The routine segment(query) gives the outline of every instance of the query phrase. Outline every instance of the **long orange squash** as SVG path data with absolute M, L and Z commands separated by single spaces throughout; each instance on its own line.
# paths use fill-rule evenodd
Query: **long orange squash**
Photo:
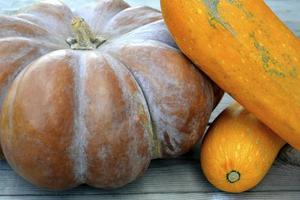
M 248 190 L 256 186 L 264 177 L 272 165 L 279 151 L 285 143 L 283 140 L 262 123 L 255 117 L 241 106 L 237 104 L 234 104 L 223 112 L 214 122 L 210 129 L 208 131 L 201 148 L 201 164 L 203 172 L 209 181 L 216 187 L 221 190 L 229 192 L 238 193 Z
M 251 112 L 294 147 L 300 151 L 300 43 L 296 36 L 279 20 L 263 1 L 244 0 L 160 0 L 164 17 L 169 29 L 180 48 L 187 56 L 213 80 Z

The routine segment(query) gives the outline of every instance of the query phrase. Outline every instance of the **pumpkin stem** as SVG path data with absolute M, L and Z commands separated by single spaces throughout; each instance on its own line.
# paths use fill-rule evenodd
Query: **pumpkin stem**
M 228 173 L 226 177 L 227 179 L 230 183 L 234 183 L 240 180 L 240 173 L 238 171 L 232 170 L 232 171 Z
M 98 48 L 98 47 L 106 41 L 106 39 L 101 36 L 95 36 L 87 22 L 82 18 L 80 17 L 74 17 L 71 23 L 71 28 L 74 35 L 74 37 L 70 37 L 65 41 L 70 45 L 71 49 L 78 50 L 90 50 Z

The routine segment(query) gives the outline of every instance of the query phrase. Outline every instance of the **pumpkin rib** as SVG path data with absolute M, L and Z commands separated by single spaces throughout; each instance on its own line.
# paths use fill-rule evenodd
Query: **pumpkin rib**
M 24 47 L 20 48 L 21 47 L 16 46 L 16 50 L 13 53 L 13 55 L 10 54 L 9 58 L 4 57 L 3 54 L 1 59 L 3 63 L 7 59 L 10 63 L 6 63 L 6 66 L 2 66 L 7 70 L 2 70 L 0 74 L 0 84 L 1 88 L 0 93 L 0 103 L 2 103 L 5 96 L 9 87 L 17 76 L 22 71 L 34 60 L 38 58 L 43 55 L 43 51 L 46 52 L 50 52 L 56 50 L 53 48 L 48 47 L 50 46 L 45 45 L 42 48 L 42 44 L 39 43 L 30 39 L 22 38 L 24 37 L 18 38 L 12 37 L 14 38 L 0 38 L 0 53 L 2 48 L 3 48 L 6 52 L 8 47 L 13 48 L 11 47 L 19 43 L 27 44 L 31 49 L 30 51 L 26 51 L 25 54 L 23 53 L 20 55 L 14 55 L 24 51 Z M 4 43 L 5 47 L 1 47 Z M 0 69 L 2 65 L 0 62 Z M 32 54 L 37 54 L 35 55 L 30 55 Z M 17 66 L 12 66 L 12 65 L 16 65 Z M 11 71 L 7 71 L 8 69 Z M 59 48 L 58 46 L 57 49 Z
M 60 44 L 60 48 L 67 48 L 68 46 L 66 42 L 64 41 L 66 40 L 65 36 L 60 35 L 56 30 L 50 29 L 50 30 L 44 27 L 46 26 L 44 25 L 39 24 L 25 16 L 29 16 L 34 17 L 34 16 L 27 14 L 17 14 L 19 15 L 9 16 L 0 16 L 0 31 L 3 27 L 3 31 L 0 32 L 0 39 L 5 38 L 7 34 L 10 37 L 22 37 L 27 38 L 38 39 L 47 42 L 53 43 Z M 9 26 L 10 27 L 5 27 L 5 26 Z M 60 42 L 63 41 L 65 42 Z
M 152 22 L 148 23 L 147 23 L 139 27 L 134 28 L 131 30 L 127 32 L 123 33 L 122 32 L 123 36 L 121 36 L 121 37 L 132 34 L 133 33 L 136 31 L 137 31 L 141 28 L 143 28 L 148 27 L 146 26 L 153 24 L 151 23 L 155 23 L 163 20 L 161 19 L 159 19 Z M 119 35 L 118 38 L 120 38 Z
M 151 77 L 162 77 L 158 74 L 166 74 L 171 73 L 161 69 L 168 68 L 169 71 L 173 69 L 169 66 L 164 66 L 160 63 L 157 63 L 158 67 L 161 71 L 154 75 L 155 65 L 153 62 L 149 67 L 145 59 L 150 56 L 146 52 L 141 55 L 142 49 L 155 49 L 155 52 L 160 52 L 165 59 L 169 58 L 172 64 L 174 59 L 181 63 L 179 58 L 184 57 L 179 50 L 164 43 L 157 41 L 145 40 L 147 41 L 139 40 L 134 40 L 129 43 L 118 45 L 116 52 L 110 50 L 113 48 L 107 48 L 107 52 L 116 57 L 121 58 L 122 62 L 129 66 L 136 79 L 143 78 L 139 83 L 146 96 L 145 96 L 150 105 L 155 105 L 159 100 L 160 104 L 155 107 L 151 106 L 150 111 L 158 137 L 164 144 L 162 149 L 164 153 L 164 157 L 174 157 L 171 155 L 175 155 L 187 152 L 190 146 L 194 146 L 188 142 L 191 141 L 198 141 L 198 139 L 204 131 L 206 127 L 200 127 L 200 123 L 206 124 L 206 118 L 208 121 L 210 105 L 207 105 L 207 108 L 192 108 L 190 104 L 193 103 L 188 103 L 190 106 L 185 109 L 196 109 L 198 114 L 193 125 L 190 124 L 193 128 L 186 130 L 181 128 L 188 126 L 187 123 L 193 123 L 185 116 L 173 116 L 173 119 L 169 118 L 171 114 L 170 112 L 174 113 L 179 112 L 180 108 L 186 103 L 183 97 L 183 102 L 173 102 L 172 98 L 176 94 L 157 94 L 153 90 L 161 90 L 160 87 L 154 89 L 158 83 L 159 80 L 162 87 L 175 87 L 177 92 L 176 96 L 181 96 L 180 92 L 184 93 L 181 95 L 187 95 L 183 88 L 177 83 L 172 83 L 173 78 L 168 74 L 168 80 L 164 80 L 160 78 L 155 81 L 157 82 L 151 82 L 155 78 L 148 79 L 146 74 L 145 78 L 143 74 L 143 69 L 150 68 Z M 191 69 L 184 72 L 191 73 L 189 79 L 193 80 L 193 87 L 195 87 L 195 82 L 203 83 L 210 82 L 205 77 L 201 78 L 193 74 L 200 71 L 190 64 Z M 198 100 L 200 95 L 205 95 L 201 98 L 212 98 L 213 93 L 208 93 L 209 88 L 202 88 L 204 91 L 194 91 L 192 99 L 194 102 Z M 190 82 L 185 79 L 186 75 L 182 77 L 175 73 L 174 75 L 178 80 L 179 76 L 183 79 L 181 84 L 185 83 L 186 84 Z M 129 56 L 122 55 L 123 52 L 127 52 L 127 55 L 133 55 L 138 56 L 135 58 L 130 57 L 125 60 L 123 59 Z M 140 66 L 145 66 L 138 69 L 132 68 L 133 65 Z M 157 54 L 153 52 L 153 59 L 156 59 Z M 127 60 L 136 60 L 134 64 Z M 161 112 L 166 116 L 157 116 Z M 132 50 L 137 48 L 141 48 L 141 50 Z M 156 99 L 156 95 L 160 97 L 160 99 Z M 179 63 L 174 63 L 174 67 Z M 185 135 L 186 131 L 190 134 Z M 130 48 L 131 50 L 126 50 L 126 48 Z M 176 123 L 172 120 L 178 120 Z M 142 80 L 144 83 L 140 84 Z M 165 109 L 163 105 L 167 106 Z M 167 109 L 174 109 L 172 111 Z M 180 145 L 185 144 L 184 147 Z M 178 104 L 178 107 L 174 106 Z
M 103 54 L 106 56 L 108 56 L 114 59 L 122 64 L 130 74 L 136 83 L 140 90 L 147 105 L 147 110 L 150 118 L 151 124 L 150 128 L 149 126 L 150 131 L 147 132 L 149 136 L 151 139 L 149 143 L 149 146 L 151 147 L 151 151 L 150 149 L 152 159 L 162 158 L 161 146 L 161 142 L 159 141 L 158 137 L 154 131 L 153 128 L 154 125 L 152 117 L 151 112 L 149 109 L 150 105 L 147 98 L 145 94 L 145 92 L 139 81 L 131 70 L 123 61 L 119 59 L 115 56 L 107 54 Z
M 10 16 L 2 15 L 4 16 L 0 16 L 0 30 L 3 29 L 0 33 L 1 34 L 0 37 L 6 37 L 3 35 L 8 34 L 4 31 L 7 31 L 12 30 L 10 31 L 12 32 L 7 35 L 12 36 L 13 31 L 20 34 L 24 34 L 24 37 L 38 37 L 45 36 L 49 34 L 49 32 L 45 29 L 36 24 L 25 19 L 19 18 L 14 16 Z M 17 27 L 19 29 L 16 31 Z
M 178 49 L 178 48 L 175 42 L 171 38 L 171 36 L 168 30 L 165 26 L 163 22 L 163 20 L 158 20 L 145 25 L 144 25 L 125 34 L 119 38 L 118 37 L 117 41 L 122 40 L 132 41 L 133 40 L 138 40 L 138 38 L 142 38 L 142 40 L 147 40 L 152 41 L 159 42 L 164 45 L 167 45 L 173 48 Z
M 45 42 L 40 40 L 32 39 L 34 38 L 18 37 L 6 37 L 4 38 L 0 38 L 0 42 L 15 42 L 13 43 L 20 42 L 26 42 L 30 44 L 45 48 L 45 47 L 49 48 L 50 51 L 53 51 L 58 50 L 62 48 L 62 46 L 59 45 L 51 42 Z M 63 46 L 64 49 L 66 47 L 64 46 Z
M 59 42 L 62 39 L 59 39 L 58 35 L 54 37 L 49 31 L 37 24 L 28 20 L 24 19 L 14 16 L 8 16 L 2 15 L 4 16 L 0 16 L 0 39 L 6 38 L 8 37 L 10 38 L 15 37 L 20 38 L 18 37 L 23 37 L 26 39 L 31 38 L 35 40 L 40 40 L 44 42 L 48 42 L 54 44 L 54 43 L 61 44 L 63 43 Z M 67 47 L 67 45 L 61 45 L 60 49 L 61 47 Z
M 7 115 L 2 119 L 1 117 L 1 125 L 5 124 L 4 126 L 5 128 L 3 129 L 7 129 L 10 131 L 6 134 L 10 137 L 8 137 L 9 141 L 12 141 L 11 137 L 14 130 L 13 121 L 14 114 L 13 103 L 14 105 L 16 99 L 16 95 L 19 89 L 20 84 L 27 71 L 29 70 L 29 65 L 26 65 L 23 70 L 19 72 L 13 82 L 14 86 L 15 84 L 16 89 L 12 91 L 11 89 L 9 90 L 8 91 L 6 100 L 3 101 L 1 109 L 3 113 L 7 112 Z M 16 165 L 16 163 L 14 159 L 7 160 L 7 162 L 17 171 L 19 171 L 18 165 Z M 5 150 L 6 145 L 11 145 L 10 143 L 8 144 L 3 143 L 3 140 L 0 140 L 2 151 L 5 153 L 6 148 Z M 3 130 L 2 129 L 1 134 L 3 134 Z M 7 120 L 7 122 L 4 121 Z
M 159 48 L 165 48 L 169 50 L 171 50 L 180 54 L 182 55 L 184 54 L 181 54 L 180 50 L 179 50 L 172 46 L 161 41 L 160 41 L 153 39 L 149 39 L 145 40 L 141 39 L 134 39 L 126 41 L 124 43 L 118 44 L 118 40 L 117 39 L 116 45 L 121 45 L 125 46 L 130 44 L 135 45 L 139 45 L 144 43 L 146 47 L 147 45 L 152 47 L 155 46 L 159 46 Z M 109 51 L 109 46 L 106 46 L 104 50 L 107 51 Z
M 59 44 L 46 41 L 33 39 L 34 38 L 18 37 L 6 37 L 4 38 L 0 38 L 0 42 L 19 42 L 17 41 L 23 42 L 27 42 L 34 45 L 39 46 L 46 47 L 50 49 L 52 50 L 50 51 L 60 50 L 58 49 L 67 48 L 64 46 L 60 46 Z
M 96 33 L 100 34 L 104 23 L 112 18 L 120 12 L 130 6 L 129 4 L 122 0 L 105 0 L 101 1 L 98 1 L 94 9 L 89 7 L 91 6 L 87 6 L 74 11 L 75 15 L 83 17 L 86 21 L 92 27 L 94 27 Z
M 59 0 L 55 0 L 47 1 L 49 0 L 45 0 L 43 1 L 37 2 L 37 3 L 30 6 L 23 10 L 24 13 L 34 14 L 39 13 L 44 15 L 44 14 L 55 17 L 56 18 L 60 20 L 62 20 L 64 16 L 73 16 L 72 13 L 73 13 L 71 9 L 65 4 L 61 1 Z
M 116 175 L 112 174 L 107 183 L 103 182 L 101 186 L 91 180 L 92 185 L 106 187 L 119 187 L 132 181 L 135 179 L 148 168 L 151 158 L 152 142 L 149 136 L 152 130 L 150 114 L 143 94 L 134 78 L 124 65 L 116 60 L 110 55 L 100 53 L 99 56 L 101 56 L 106 64 L 111 70 L 118 81 L 116 89 L 120 91 L 120 98 L 125 100 L 121 113 L 116 113 L 116 115 L 120 115 L 122 116 L 125 111 L 125 116 L 119 119 L 123 121 L 119 123 L 117 120 L 111 124 L 115 124 L 117 132 L 112 134 L 116 134 L 114 140 L 116 144 L 110 144 L 116 148 L 118 152 L 122 147 L 119 145 L 123 145 L 123 150 L 119 158 L 111 158 L 119 160 L 111 167 L 107 166 L 107 170 L 112 168 L 116 170 Z M 128 128 L 126 125 L 124 130 L 118 131 L 124 124 L 125 119 L 129 120 L 128 123 Z M 123 156 L 128 157 L 127 161 L 122 158 Z M 115 88 L 115 84 L 111 86 L 111 89 Z M 117 176 L 122 173 L 122 178 Z M 95 159 L 92 157 L 91 163 Z M 102 163 L 106 160 L 100 160 Z M 101 164 L 105 167 L 105 163 Z M 90 179 L 94 179 L 92 175 Z M 118 103 L 121 100 L 117 99 Z M 94 60 L 100 60 L 98 58 Z M 87 183 L 91 183 L 88 180 Z
M 44 28 L 49 32 L 52 34 L 54 34 L 63 38 L 69 36 L 71 33 L 70 27 L 64 25 L 70 23 L 73 17 L 73 13 L 65 4 L 60 1 L 56 0 L 50 1 L 42 1 L 32 5 L 28 7 L 24 10 L 22 14 L 18 14 L 16 15 L 18 18 L 25 19 L 34 23 Z
M 62 40 L 65 40 L 66 36 L 71 34 L 71 31 L 68 32 L 70 32 L 69 34 L 65 33 L 64 34 L 59 32 L 57 29 L 58 28 L 46 28 L 48 24 L 42 24 L 42 19 L 39 18 L 39 17 L 29 14 L 21 13 L 23 14 L 19 14 L 15 16 L 20 19 L 25 20 L 45 30 L 51 35 L 56 37 L 52 39 L 54 39 L 58 42 Z
M 93 162 L 88 159 L 88 155 L 85 149 L 87 149 L 89 135 L 91 134 L 89 128 L 87 124 L 87 119 L 85 119 L 86 111 L 87 102 L 87 98 L 85 82 L 85 77 L 87 77 L 87 69 L 92 66 L 89 65 L 88 62 L 95 57 L 100 57 L 96 59 L 98 60 L 102 56 L 108 66 L 110 66 L 116 74 L 115 74 L 121 81 L 120 73 L 118 69 L 121 67 L 128 73 L 131 75 L 130 73 L 125 66 L 113 67 L 118 65 L 118 60 L 112 61 L 114 58 L 106 54 L 98 53 L 92 53 L 88 52 L 86 53 L 80 52 L 82 53 L 73 53 L 73 57 L 76 57 L 76 65 L 74 65 L 75 75 L 75 89 L 77 92 L 75 95 L 75 105 L 77 108 L 75 112 L 74 121 L 74 141 L 72 145 L 71 149 L 78 149 L 81 151 L 75 151 L 78 153 L 76 155 L 72 155 L 72 159 L 76 162 L 75 166 L 74 173 L 78 184 L 91 182 L 94 186 L 96 183 L 92 180 L 88 181 L 88 177 L 87 173 L 89 168 L 88 163 Z M 151 140 L 147 142 L 149 142 L 149 152 L 153 153 L 150 148 L 154 149 L 154 147 Z M 152 127 L 150 126 L 146 127 L 147 133 L 152 132 Z M 126 183 L 136 179 L 136 175 L 129 180 L 126 181 Z M 107 183 L 108 185 L 101 185 L 101 187 L 110 187 L 109 184 L 112 183 Z M 123 182 L 119 185 L 115 185 L 115 187 L 119 187 L 125 184 Z M 135 80 L 133 76 L 131 76 L 133 82 Z M 147 103 L 143 108 L 147 109 Z M 150 114 L 148 110 L 148 114 L 151 122 Z M 146 101 L 143 95 L 143 102 Z M 139 86 L 137 82 L 135 82 L 137 86 Z M 121 85 L 122 89 L 124 87 Z M 140 91 L 142 95 L 142 91 Z M 149 139 L 152 137 L 148 137 Z
M 89 132 L 86 126 L 86 121 L 84 116 L 87 103 L 86 101 L 85 86 L 85 82 L 84 78 L 87 72 L 87 55 L 82 53 L 72 52 L 72 56 L 76 64 L 72 65 L 74 73 L 74 88 L 76 92 L 74 92 L 74 105 L 76 108 L 74 111 L 74 120 L 73 118 L 74 133 L 72 146 L 69 148 L 74 149 L 78 149 L 77 154 L 70 154 L 74 162 L 74 173 L 75 179 L 78 184 L 83 184 L 86 180 L 86 175 L 88 168 L 88 161 L 87 157 L 86 150 L 88 143 L 88 136 Z
M 24 87 L 30 87 L 30 82 L 34 79 L 35 81 L 40 80 L 38 76 L 32 77 L 32 73 L 43 73 L 45 67 L 44 62 L 51 62 L 51 65 L 46 66 L 51 74 L 51 69 L 62 72 L 60 69 L 66 69 L 68 64 L 60 62 L 61 66 L 56 64 L 64 55 L 59 54 L 65 50 L 61 50 L 42 57 L 27 66 L 17 77 L 11 87 L 7 96 L 10 99 L 3 104 L 4 109 L 3 113 L 5 116 L 2 120 L 2 125 L 5 124 L 4 135 L 6 141 L 3 147 L 4 152 L 13 150 L 14 154 L 7 160 L 14 169 L 27 180 L 36 184 L 54 189 L 64 188 L 66 189 L 74 187 L 78 185 L 72 178 L 72 174 L 70 169 L 66 170 L 66 168 L 70 168 L 70 159 L 65 155 L 69 152 L 61 147 L 67 146 L 66 140 L 66 136 L 71 135 L 72 129 L 64 130 L 61 125 L 52 128 L 48 127 L 50 120 L 50 124 L 57 123 L 64 126 L 69 126 L 69 121 L 66 117 L 64 109 L 68 109 L 72 106 L 72 102 L 69 102 L 63 106 L 62 113 L 55 110 L 51 112 L 43 112 L 43 114 L 31 108 L 32 112 L 41 116 L 37 118 L 27 118 L 28 114 L 23 112 L 27 106 L 19 102 L 25 98 L 32 99 L 28 101 L 28 105 L 32 104 L 40 108 L 44 106 L 51 107 L 60 105 L 52 102 L 46 105 L 42 103 L 33 102 L 37 99 L 41 100 L 41 96 L 35 95 L 35 97 L 28 95 L 29 91 L 24 93 Z M 66 77 L 59 73 L 55 73 L 58 75 L 46 81 L 52 82 L 61 83 Z M 38 84 L 33 84 L 33 90 L 29 89 L 30 92 L 34 91 L 38 88 L 42 89 L 44 93 L 47 89 L 42 88 L 43 83 L 39 82 Z M 62 95 L 57 98 L 58 99 L 65 95 L 64 87 L 58 87 L 57 91 Z M 49 117 L 52 113 L 61 119 L 55 122 Z M 54 97 L 53 90 L 47 94 L 50 99 Z M 55 59 L 49 59 L 49 55 L 60 55 Z M 24 136 L 30 134 L 33 139 L 28 143 L 28 138 Z M 47 121 L 41 125 L 36 123 L 39 121 Z M 58 167 L 53 164 L 63 161 Z M 26 160 L 26 156 L 32 156 L 31 160 Z M 44 164 L 39 161 L 45 157 L 48 159 L 43 160 Z M 53 141 L 57 144 L 53 150 Z M 17 136 L 10 133 L 19 132 Z M 40 174 L 42 168 L 46 173 Z M 63 134 L 60 133 L 59 129 L 62 129 Z M 54 181 L 49 179 L 50 175 Z M 20 119 L 20 123 L 15 124 Z M 69 86 L 69 83 L 63 86 Z M 29 176 L 27 171 L 31 172 Z M 19 139 L 23 137 L 25 140 Z M 48 101 L 46 97 L 44 100 Z
M 115 15 L 103 25 L 103 33 L 112 33 L 116 35 L 124 34 L 132 31 L 140 27 L 151 23 L 162 19 L 162 16 L 160 12 L 159 12 L 155 9 L 149 7 L 143 6 L 139 6 L 141 7 L 129 7 L 123 10 Z M 129 21 L 133 22 L 131 24 L 127 24 L 128 22 Z M 122 25 L 124 24 L 125 26 Z

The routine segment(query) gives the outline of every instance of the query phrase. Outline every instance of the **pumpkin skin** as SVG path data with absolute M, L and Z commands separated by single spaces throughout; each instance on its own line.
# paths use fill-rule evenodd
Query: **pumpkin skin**
M 204 138 L 201 148 L 200 159 L 203 172 L 207 178 L 213 185 L 219 189 L 227 192 L 238 193 L 246 191 L 256 186 L 263 178 L 265 176 L 272 165 L 278 153 L 286 142 L 284 141 L 266 126 L 257 119 L 254 115 L 250 113 L 238 104 L 234 104 L 221 113 L 219 117 L 215 120 Z
M 300 43 L 296 36 L 279 20 L 263 1 L 235 0 L 193 0 L 189 1 L 183 0 L 175 0 L 171 2 L 167 0 L 161 0 L 162 11 L 167 25 L 173 37 L 182 51 L 204 72 L 223 89 L 234 97 L 237 101 L 296 149 L 300 150 L 300 125 L 299 121 L 300 111 L 300 76 L 299 72 L 300 62 Z
M 36 185 L 52 189 L 67 189 L 85 183 L 95 187 L 106 188 L 120 187 L 134 180 L 144 172 L 152 159 L 178 156 L 188 151 L 202 136 L 213 108 L 221 98 L 223 92 L 196 69 L 180 52 L 171 38 L 163 22 L 160 11 L 145 7 L 132 8 L 121 0 L 101 0 L 96 6 L 72 13 L 68 7 L 58 1 L 48 1 L 40 3 L 15 16 L 1 16 L 0 23 L 0 85 L 3 104 L 1 112 L 1 143 L 5 157 L 11 166 L 24 178 Z M 84 18 L 95 34 L 106 38 L 106 42 L 95 50 L 71 50 L 65 40 L 72 35 L 70 24 L 73 18 L 78 15 Z

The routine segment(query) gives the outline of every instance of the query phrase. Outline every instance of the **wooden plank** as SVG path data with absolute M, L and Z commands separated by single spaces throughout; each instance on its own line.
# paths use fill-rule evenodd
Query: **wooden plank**
M 198 159 L 172 159 L 168 160 L 154 160 L 144 176 L 123 188 L 111 191 L 93 188 L 85 185 L 79 187 L 71 190 L 61 192 L 44 190 L 34 186 L 20 178 L 13 170 L 0 170 L 0 175 L 1 179 L 0 184 L 0 195 L 80 195 L 88 195 L 119 194 L 127 194 L 162 193 L 197 193 L 218 192 L 218 190 L 211 186 L 204 177 L 200 169 Z M 260 185 L 252 190 L 252 192 L 257 192 L 268 191 L 272 192 L 279 191 L 300 191 L 300 167 L 298 167 L 277 161 Z
M 229 199 L 236 200 L 242 199 L 245 200 L 261 200 L 265 199 L 280 200 L 299 200 L 300 192 L 271 192 L 273 193 L 265 192 L 261 192 L 257 193 L 247 192 L 248 193 L 238 194 L 212 193 L 176 193 L 168 194 L 164 193 L 148 194 L 121 195 L 120 194 L 100 195 L 89 195 L 67 196 L 69 195 L 63 196 L 1 196 L 0 200 L 49 200 L 47 199 L 56 200 L 108 200 L 106 199 L 113 200 L 142 200 L 140 199 L 147 200 L 159 200 L 163 199 L 182 200 L 182 199 L 187 200 L 211 200 L 222 199 L 231 200 Z

